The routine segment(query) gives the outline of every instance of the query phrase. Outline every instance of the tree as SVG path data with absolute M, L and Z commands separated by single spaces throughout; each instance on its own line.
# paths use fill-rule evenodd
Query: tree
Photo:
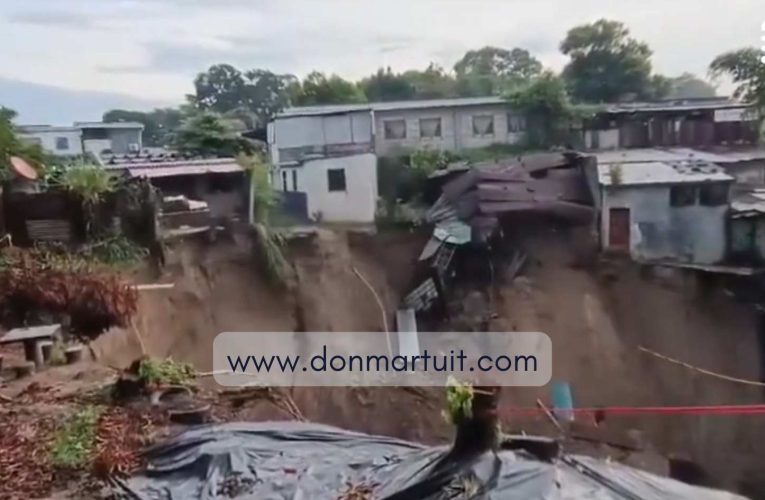
M 252 149 L 248 142 L 237 135 L 218 114 L 203 111 L 195 113 L 188 117 L 174 135 L 173 144 L 181 153 L 205 156 L 233 156 L 241 152 L 250 153 Z
M 205 73 L 201 73 L 194 79 L 195 95 L 191 96 L 194 103 L 201 109 L 224 113 L 245 104 L 246 100 L 244 95 L 245 77 L 237 68 L 227 64 L 212 65 Z
M 118 109 L 111 110 L 105 113 L 102 118 L 104 122 L 117 122 L 134 121 L 144 124 L 143 139 L 143 143 L 147 146 L 158 147 L 167 145 L 171 139 L 173 133 L 181 124 L 184 116 L 181 110 L 173 108 L 159 108 L 149 112 L 134 111 Z
M 563 74 L 573 98 L 577 100 L 589 102 L 609 102 L 621 100 L 626 98 L 641 99 L 656 97 L 651 78 L 651 50 L 648 45 L 631 38 L 628 30 L 623 23 L 601 19 L 592 24 L 587 24 L 575 27 L 570 30 L 560 46 L 561 51 L 571 59 L 564 69 Z
M 307 105 L 358 103 L 366 101 L 364 94 L 355 83 L 346 80 L 336 75 L 332 75 L 328 77 L 323 73 L 315 71 L 306 76 L 299 88 L 294 88 L 295 94 L 294 98 L 295 104 L 306 106 Z
M 525 115 L 527 124 L 527 142 L 532 146 L 537 147 L 550 146 L 565 140 L 565 133 L 571 120 L 575 117 L 573 107 L 569 99 L 564 81 L 552 72 L 546 71 L 526 85 L 511 90 L 506 96 L 512 108 L 518 110 Z
M 359 83 L 359 87 L 363 90 L 367 100 L 375 102 L 384 101 L 411 100 L 415 98 L 417 92 L 415 87 L 404 75 L 398 74 L 394 74 L 389 67 L 385 70 L 380 68 L 376 74 L 364 79 Z
M 715 58 L 710 65 L 709 71 L 712 78 L 716 79 L 723 75 L 728 75 L 736 86 L 734 97 L 753 103 L 760 109 L 761 113 L 765 113 L 765 63 L 762 59 L 762 51 L 756 48 L 745 48 L 724 53 Z
M 196 94 L 188 96 L 190 103 L 198 109 L 216 112 L 240 120 L 250 129 L 263 127 L 273 115 L 290 105 L 290 96 L 298 82 L 297 78 L 288 74 L 277 74 L 265 69 L 253 69 L 243 72 L 232 66 L 224 64 L 211 66 L 206 72 L 198 74 L 194 82 Z
M 517 48 L 509 50 L 489 46 L 476 50 L 469 51 L 453 66 L 457 75 L 458 89 L 460 95 L 469 96 L 496 95 L 506 88 L 526 82 L 540 74 L 543 68 L 542 64 L 525 49 Z
M 690 73 L 684 73 L 677 77 L 669 79 L 670 88 L 666 96 L 669 99 L 707 98 L 716 97 L 716 88 L 705 80 L 701 79 Z
M 430 63 L 424 71 L 412 70 L 407 71 L 402 75 L 415 90 L 415 95 L 417 99 L 433 99 L 453 97 L 456 96 L 456 82 L 455 78 L 441 67 L 434 63 Z
M 268 120 L 281 110 L 290 105 L 290 90 L 300 83 L 294 75 L 286 74 L 276 74 L 270 71 L 262 69 L 251 69 L 244 74 L 246 80 L 245 89 L 245 109 L 249 110 L 258 121 L 254 123 L 247 123 L 250 128 L 264 127 Z
M 26 160 L 42 174 L 46 160 L 46 156 L 42 148 L 39 144 L 26 144 L 19 137 L 13 120 L 18 114 L 13 110 L 0 105 L 0 182 L 7 180 L 11 178 L 10 165 L 10 157 L 17 156 Z

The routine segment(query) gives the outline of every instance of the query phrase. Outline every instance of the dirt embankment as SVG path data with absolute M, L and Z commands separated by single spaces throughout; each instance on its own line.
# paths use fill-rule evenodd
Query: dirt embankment
M 529 241 L 527 245 L 532 257 L 523 277 L 514 286 L 501 288 L 496 295 L 495 309 L 499 316 L 491 326 L 493 330 L 544 331 L 551 337 L 553 345 L 553 379 L 568 381 L 571 385 L 575 404 L 579 407 L 619 406 L 673 406 L 761 404 L 765 398 L 764 389 L 715 379 L 652 357 L 637 350 L 642 346 L 711 370 L 759 381 L 765 361 L 761 357 L 755 313 L 752 307 L 737 302 L 717 283 L 704 285 L 695 273 L 677 271 L 658 273 L 627 262 L 600 260 L 593 268 L 581 268 L 572 256 L 572 240 L 564 235 L 551 233 Z M 638 417 L 612 417 L 607 420 L 608 426 L 640 430 L 661 452 L 693 460 L 710 474 L 710 481 L 724 487 L 765 493 L 760 477 L 765 459 L 765 451 L 758 443 L 765 442 L 765 419 L 761 416 L 688 416 L 646 415 Z M 514 389 L 508 392 L 513 404 L 532 407 L 536 396 L 549 396 L 549 389 Z
M 705 377 L 638 352 L 639 344 L 705 368 L 750 379 L 759 379 L 762 365 L 753 310 L 734 301 L 720 289 L 701 289 L 691 273 L 663 277 L 641 271 L 633 264 L 620 262 L 583 267 L 574 262 L 573 241 L 559 231 L 530 239 L 527 245 L 531 257 L 520 279 L 493 292 L 491 330 L 544 331 L 553 341 L 554 379 L 570 381 L 576 406 L 662 406 L 763 403 L 763 390 Z M 274 291 L 258 274 L 245 244 L 186 242 L 171 249 L 162 281 L 176 283 L 173 290 L 143 292 L 136 324 L 149 354 L 191 362 L 201 370 L 210 369 L 213 338 L 221 331 L 382 331 L 380 310 L 370 291 L 352 270 L 356 268 L 380 294 L 392 329 L 395 308 L 408 285 L 425 238 L 421 234 L 359 235 L 323 232 L 314 240 L 290 245 L 290 253 L 295 269 L 295 285 L 287 292 Z M 760 474 L 765 455 L 759 443 L 765 442 L 765 423 L 760 416 L 645 416 L 608 418 L 606 425 L 639 430 L 662 452 L 688 458 L 702 465 L 712 476 L 712 483 L 732 489 L 747 488 Z M 440 416 L 440 390 L 429 390 L 296 388 L 291 395 L 306 418 L 363 431 L 429 442 L 446 439 L 450 432 Z M 119 367 L 140 356 L 139 344 L 130 332 L 114 331 L 95 343 L 102 361 Z M 549 401 L 549 388 L 517 388 L 505 390 L 505 404 L 532 408 L 537 396 Z M 544 419 L 510 419 L 505 425 L 509 430 L 545 433 L 552 431 Z M 272 408 L 264 405 L 242 409 L 236 419 L 285 418 Z

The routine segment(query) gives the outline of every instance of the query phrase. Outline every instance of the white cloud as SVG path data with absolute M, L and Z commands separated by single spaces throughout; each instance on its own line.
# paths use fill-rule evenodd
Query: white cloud
M 179 102 L 191 89 L 192 76 L 214 62 L 231 62 L 244 68 L 258 67 L 304 75 L 315 68 L 357 79 L 384 65 L 397 70 L 426 66 L 431 60 L 448 68 L 468 49 L 489 45 L 527 47 L 546 64 L 559 70 L 566 61 L 556 48 L 569 27 L 603 17 L 625 21 L 634 36 L 649 43 L 654 50 L 654 66 L 658 72 L 672 76 L 687 71 L 703 75 L 710 60 L 723 51 L 747 45 L 758 45 L 765 13 L 760 0 L 645 0 L 639 3 L 620 0 L 386 0 L 76 0 L 3 0 L 0 10 L 0 76 L 76 89 L 120 92 L 151 99 Z

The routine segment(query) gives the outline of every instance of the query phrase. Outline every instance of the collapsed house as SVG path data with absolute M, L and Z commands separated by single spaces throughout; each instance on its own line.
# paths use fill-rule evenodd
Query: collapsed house
M 443 306 L 444 290 L 453 276 L 453 262 L 458 249 L 468 247 L 478 252 L 491 251 L 493 239 L 503 236 L 508 223 L 537 216 L 588 224 L 593 218 L 592 200 L 585 181 L 584 171 L 586 164 L 594 162 L 594 158 L 572 151 L 534 154 L 492 162 L 471 165 L 463 164 L 454 165 L 431 176 L 432 182 L 441 183 L 441 194 L 426 216 L 427 222 L 434 225 L 433 235 L 424 248 L 419 259 L 424 265 L 422 281 L 404 300 L 406 306 L 420 312 L 428 310 L 438 302 Z M 510 261 L 510 266 L 517 271 L 525 257 L 517 251 Z

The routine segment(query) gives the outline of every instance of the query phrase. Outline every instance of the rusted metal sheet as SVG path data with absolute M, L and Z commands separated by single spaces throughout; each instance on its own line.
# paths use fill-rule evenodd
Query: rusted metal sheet
M 495 230 L 498 224 L 498 218 L 505 214 L 522 212 L 554 214 L 577 221 L 589 221 L 593 214 L 591 197 L 580 165 L 585 157 L 575 152 L 565 153 L 544 153 L 509 159 L 492 163 L 483 163 L 446 183 L 442 188 L 442 195 L 428 212 L 428 221 L 437 222 L 457 218 L 469 224 L 474 230 L 474 237 L 483 240 Z

